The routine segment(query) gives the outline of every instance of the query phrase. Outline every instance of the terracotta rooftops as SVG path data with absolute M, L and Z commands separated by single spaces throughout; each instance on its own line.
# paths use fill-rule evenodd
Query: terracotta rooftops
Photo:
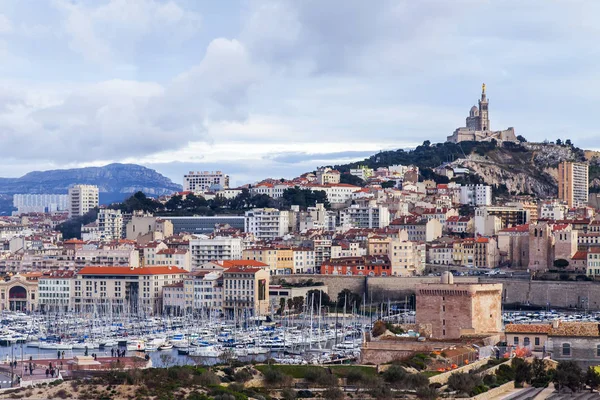
M 538 333 L 547 334 L 551 332 L 552 326 L 551 324 L 510 324 L 505 326 L 505 333 Z
M 92 267 L 88 266 L 81 269 L 78 273 L 78 275 L 155 275 L 178 274 L 187 273 L 187 271 L 178 267 L 172 266 L 147 266 L 143 267 L 97 266 Z
M 584 322 L 566 322 L 560 321 L 557 325 L 553 326 L 550 332 L 550 336 L 577 337 L 600 337 L 600 323 Z

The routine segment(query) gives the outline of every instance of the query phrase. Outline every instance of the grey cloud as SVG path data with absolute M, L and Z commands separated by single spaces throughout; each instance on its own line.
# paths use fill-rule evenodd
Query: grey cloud
M 302 152 L 293 152 L 277 153 L 264 157 L 275 162 L 287 164 L 294 164 L 312 162 L 314 163 L 321 162 L 319 163 L 343 160 L 352 160 L 365 158 L 371 156 L 374 152 L 362 151 L 345 151 L 341 152 L 323 153 L 313 154 Z

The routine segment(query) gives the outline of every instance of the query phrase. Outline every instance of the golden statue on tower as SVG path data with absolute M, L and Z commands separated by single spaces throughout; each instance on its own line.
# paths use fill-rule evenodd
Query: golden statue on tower
M 482 85 L 482 93 L 485 93 L 486 86 L 484 82 Z

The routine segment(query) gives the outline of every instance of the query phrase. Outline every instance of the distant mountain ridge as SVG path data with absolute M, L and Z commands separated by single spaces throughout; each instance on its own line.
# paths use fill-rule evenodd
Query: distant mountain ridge
M 35 194 L 46 193 L 67 193 L 69 186 L 76 184 L 90 184 L 98 186 L 102 203 L 119 200 L 130 194 L 141 191 L 150 196 L 158 196 L 168 194 L 182 190 L 182 186 L 175 183 L 155 170 L 135 164 L 126 164 L 115 163 L 100 167 L 91 167 L 30 172 L 19 178 L 0 178 L 0 194 L 11 195 L 19 193 Z

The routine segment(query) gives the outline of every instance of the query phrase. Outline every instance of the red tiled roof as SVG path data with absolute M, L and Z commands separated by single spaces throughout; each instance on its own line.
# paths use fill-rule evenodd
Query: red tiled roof
M 259 267 L 261 268 L 268 267 L 268 264 L 263 263 L 255 260 L 224 260 L 218 265 L 220 265 L 225 268 L 242 267 Z
M 187 273 L 187 271 L 178 267 L 172 266 L 156 266 L 134 267 L 106 266 L 86 266 L 79 271 L 77 275 L 154 275 L 177 274 Z
M 587 252 L 585 251 L 577 251 L 572 257 L 571 259 L 574 260 L 587 260 Z
M 506 228 L 499 231 L 501 232 L 528 232 L 529 230 L 529 224 L 521 224 L 523 225 L 519 225 L 512 227 Z
M 242 266 L 236 266 L 238 267 L 233 267 L 228 269 L 224 271 L 224 274 L 233 273 L 250 273 L 255 274 L 258 272 L 264 270 L 261 268 L 250 267 Z
M 552 329 L 552 324 L 510 324 L 505 326 L 505 333 L 541 333 L 548 334 Z

